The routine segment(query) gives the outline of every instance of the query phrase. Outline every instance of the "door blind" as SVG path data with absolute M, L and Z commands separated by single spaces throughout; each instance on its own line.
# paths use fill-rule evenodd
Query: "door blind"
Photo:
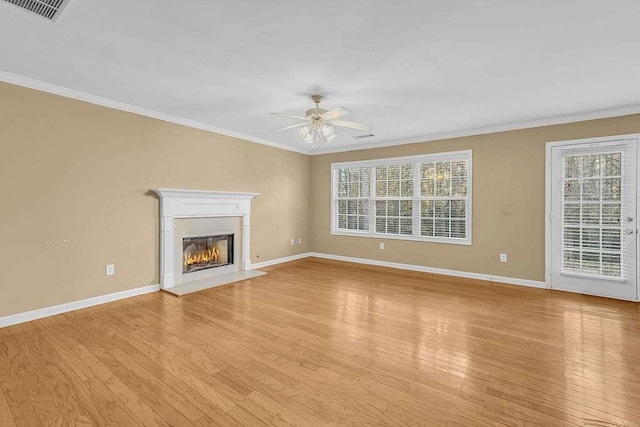
M 624 191 L 627 179 L 624 174 L 626 161 L 634 161 L 626 158 L 622 150 L 613 150 L 608 152 L 564 155 L 563 159 L 562 180 L 562 272 L 608 278 L 625 278 L 625 241 L 636 241 L 632 239 L 625 239 L 625 234 L 630 230 L 625 228 L 625 223 L 634 221 L 635 212 L 626 212 L 623 201 Z

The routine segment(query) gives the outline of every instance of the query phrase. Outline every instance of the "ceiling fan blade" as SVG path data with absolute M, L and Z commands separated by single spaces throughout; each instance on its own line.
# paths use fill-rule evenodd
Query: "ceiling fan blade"
M 335 119 L 342 116 L 347 115 L 351 113 L 351 111 L 347 109 L 342 107 L 338 107 L 326 112 L 326 113 L 322 114 L 322 118 L 325 120 L 330 120 Z
M 337 120 L 331 120 L 329 123 L 335 126 L 356 129 L 364 131 L 368 131 L 372 129 L 373 127 L 372 125 L 363 123 L 349 121 Z
M 268 114 L 275 115 L 281 117 L 293 118 L 303 120 L 308 120 L 307 118 L 303 116 L 293 115 L 278 113 L 270 113 Z
M 294 128 L 303 126 L 308 125 L 308 122 L 302 122 L 304 123 L 299 123 L 292 125 L 279 128 L 275 130 L 277 132 L 286 130 Z

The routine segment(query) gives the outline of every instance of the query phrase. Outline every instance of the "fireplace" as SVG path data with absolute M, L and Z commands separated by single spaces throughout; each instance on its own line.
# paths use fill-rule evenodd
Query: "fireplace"
M 183 274 L 219 267 L 230 265 L 234 263 L 234 234 L 227 234 L 223 235 L 218 235 L 191 237 L 183 237 Z
M 232 273 L 252 270 L 250 256 L 250 228 L 251 200 L 258 196 L 258 193 L 244 193 L 160 188 L 152 190 L 160 197 L 160 213 L 161 217 L 160 228 L 160 286 L 164 291 L 176 287 L 184 288 L 191 284 L 209 280 L 215 276 L 225 276 Z M 233 251 L 227 248 L 228 254 L 233 254 L 233 264 L 217 268 L 208 268 L 183 274 L 184 252 L 183 239 L 195 236 L 214 236 L 234 234 Z

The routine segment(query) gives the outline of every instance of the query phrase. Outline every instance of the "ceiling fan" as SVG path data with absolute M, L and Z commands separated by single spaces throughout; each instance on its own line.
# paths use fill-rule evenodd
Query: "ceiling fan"
M 320 141 L 333 142 L 336 138 L 336 134 L 335 127 L 341 127 L 369 131 L 372 129 L 372 125 L 351 121 L 337 120 L 341 117 L 352 113 L 348 109 L 341 107 L 335 108 L 331 110 L 321 109 L 319 105 L 323 98 L 321 95 L 314 95 L 310 97 L 317 106 L 306 111 L 305 116 L 301 116 L 277 113 L 270 113 L 278 116 L 303 120 L 303 122 L 276 129 L 276 131 L 282 131 L 295 128 L 299 128 L 297 132 L 300 138 L 306 143 L 310 144 Z

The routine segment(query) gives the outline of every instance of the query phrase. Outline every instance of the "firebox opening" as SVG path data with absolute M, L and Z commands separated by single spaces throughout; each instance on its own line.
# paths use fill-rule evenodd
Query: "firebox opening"
M 183 274 L 189 273 L 206 269 L 220 267 L 233 264 L 233 257 L 234 251 L 233 247 L 234 235 L 230 234 L 227 235 L 203 236 L 197 237 L 187 237 L 183 238 Z

